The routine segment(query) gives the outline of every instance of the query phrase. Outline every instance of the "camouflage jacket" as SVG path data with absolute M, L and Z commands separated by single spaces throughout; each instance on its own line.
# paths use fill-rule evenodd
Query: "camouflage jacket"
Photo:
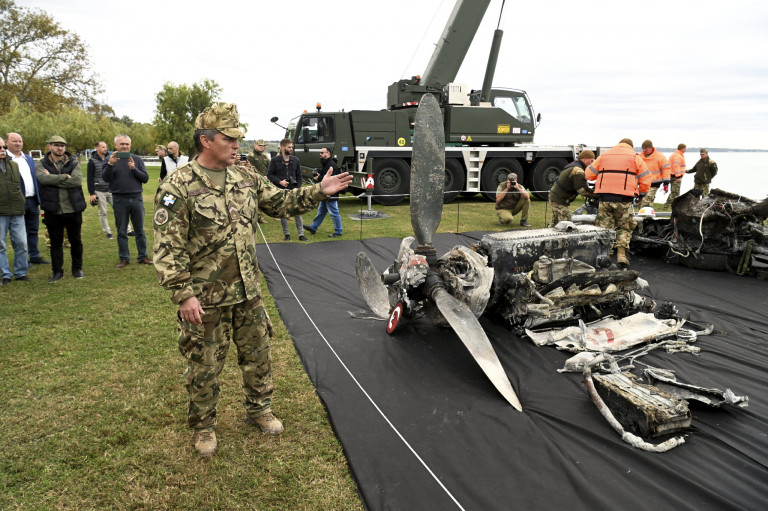
M 252 151 L 247 155 L 247 159 L 252 166 L 257 170 L 260 175 L 266 176 L 269 167 L 270 161 L 269 155 L 266 151 L 259 153 Z
M 273 217 L 284 217 L 302 214 L 316 207 L 319 201 L 327 198 L 318 185 L 291 190 L 279 189 L 252 169 L 242 166 L 231 166 L 226 169 L 226 182 L 223 190 L 215 186 L 196 160 L 179 168 L 160 185 L 155 197 L 154 230 L 154 263 L 160 285 L 172 292 L 171 300 L 178 304 L 195 295 L 203 307 L 232 305 L 255 297 L 259 292 L 259 273 L 256 254 L 256 225 L 259 210 Z

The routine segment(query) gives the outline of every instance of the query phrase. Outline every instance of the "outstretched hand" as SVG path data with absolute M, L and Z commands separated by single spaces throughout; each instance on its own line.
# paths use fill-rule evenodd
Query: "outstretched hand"
M 333 195 L 347 188 L 354 178 L 347 172 L 332 176 L 333 170 L 331 167 L 321 181 L 321 191 L 325 194 L 329 196 Z

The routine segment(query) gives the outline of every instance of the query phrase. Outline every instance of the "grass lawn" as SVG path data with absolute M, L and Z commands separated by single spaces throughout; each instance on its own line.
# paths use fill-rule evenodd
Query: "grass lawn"
M 243 423 L 240 374 L 232 347 L 223 373 L 218 432 L 220 451 L 209 460 L 201 460 L 194 451 L 186 424 L 186 396 L 182 376 L 186 364 L 176 348 L 175 312 L 168 293 L 158 286 L 153 267 L 136 264 L 135 242 L 129 238 L 132 262 L 119 271 L 116 240 L 106 240 L 100 229 L 96 207 L 85 210 L 83 229 L 85 280 L 71 278 L 69 252 L 65 249 L 65 279 L 49 285 L 50 265 L 31 267 L 32 283 L 14 282 L 0 289 L 0 365 L 2 369 L 3 405 L 0 409 L 0 509 L 180 509 L 351 510 L 363 508 L 340 446 L 263 281 L 262 287 L 276 332 L 273 344 L 276 413 L 285 420 L 286 430 L 279 438 L 264 435 Z M 375 206 L 392 218 L 355 222 L 346 215 L 360 210 L 359 200 L 341 200 L 344 239 L 410 235 L 408 202 L 392 207 Z M 492 204 L 477 197 L 446 205 L 439 232 L 500 230 Z M 150 181 L 145 187 L 147 243 L 152 248 L 152 202 L 160 167 L 149 167 Z M 269 243 L 283 241 L 278 219 L 261 226 Z M 535 201 L 528 221 L 536 227 L 544 226 L 544 202 Z M 333 225 L 328 217 L 311 241 L 327 241 Z M 291 220 L 292 243 L 296 243 L 295 226 Z M 50 259 L 41 237 L 41 253 Z M 307 225 L 314 213 L 303 215 Z M 110 225 L 115 226 L 110 208 Z

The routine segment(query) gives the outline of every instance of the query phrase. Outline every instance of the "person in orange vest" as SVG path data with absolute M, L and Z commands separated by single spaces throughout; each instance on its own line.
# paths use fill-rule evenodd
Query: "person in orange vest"
M 664 211 L 670 209 L 672 203 L 680 194 L 682 179 L 686 171 L 686 163 L 684 155 L 686 151 L 686 144 L 680 143 L 678 146 L 676 151 L 670 156 L 669 160 L 671 168 L 670 173 L 670 185 L 671 191 L 663 207 Z
M 648 193 L 651 183 L 651 175 L 643 159 L 635 153 L 631 139 L 624 138 L 614 147 L 602 153 L 586 170 L 585 174 L 588 181 L 594 181 L 594 192 L 599 201 L 599 207 L 595 222 L 598 226 L 616 230 L 617 263 L 624 268 L 630 266 L 627 254 L 632 233 L 637 224 L 633 216 L 633 199 L 638 190 L 641 197 Z
M 670 164 L 665 155 L 659 151 L 657 151 L 650 140 L 645 140 L 642 144 L 642 151 L 639 155 L 643 160 L 651 174 L 651 185 L 650 189 L 640 204 L 640 208 L 647 207 L 653 207 L 654 201 L 658 188 L 663 185 L 665 192 L 669 193 L 670 175 Z

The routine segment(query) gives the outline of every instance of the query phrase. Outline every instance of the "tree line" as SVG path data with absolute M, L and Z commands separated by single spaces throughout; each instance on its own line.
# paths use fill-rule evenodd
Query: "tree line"
M 0 43 L 0 134 L 18 131 L 24 138 L 25 150 L 45 149 L 45 141 L 54 134 L 66 138 L 69 152 L 79 152 L 93 147 L 98 140 L 105 140 L 109 147 L 117 134 L 128 134 L 132 140 L 132 151 L 139 154 L 152 154 L 157 143 L 165 144 L 172 140 L 178 141 L 183 154 L 194 154 L 192 137 L 195 117 L 221 95 L 221 87 L 210 78 L 190 85 L 167 82 L 155 97 L 156 113 L 152 124 L 135 122 L 127 116 L 118 117 L 110 106 L 99 102 L 97 98 L 103 91 L 98 75 L 88 67 L 89 59 L 86 46 L 76 34 L 63 28 L 45 11 L 18 6 L 14 0 L 0 0 L 0 17 L 11 30 L 4 30 Z

